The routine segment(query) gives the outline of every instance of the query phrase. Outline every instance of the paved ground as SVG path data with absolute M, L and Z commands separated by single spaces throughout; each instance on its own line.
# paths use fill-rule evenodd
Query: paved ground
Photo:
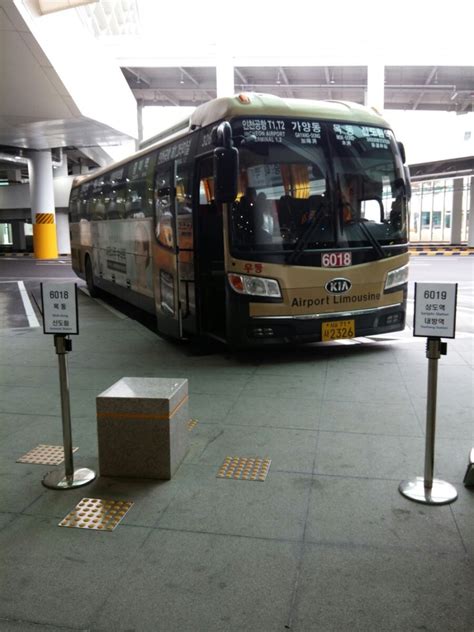
M 80 293 L 81 335 L 74 339 L 69 365 L 76 467 L 97 467 L 95 396 L 124 376 L 187 377 L 190 385 L 190 416 L 199 422 L 190 433 L 191 449 L 171 482 L 102 478 L 81 489 L 63 492 L 46 489 L 40 482 L 52 466 L 20 464 L 15 461 L 38 444 L 62 444 L 57 362 L 52 339 L 36 328 L 4 326 L 0 331 L 0 624 L 1 632 L 77 630 L 135 632 L 272 632 L 290 630 L 297 632 L 393 631 L 468 632 L 474 631 L 474 492 L 461 484 L 473 440 L 473 336 L 462 332 L 448 344 L 448 355 L 440 360 L 435 475 L 454 484 L 460 496 L 453 504 L 435 508 L 410 502 L 397 491 L 401 480 L 423 474 L 427 367 L 423 339 L 412 338 L 410 330 L 390 337 L 331 346 L 309 345 L 300 349 L 232 355 L 221 349 L 207 355 L 193 355 L 190 347 L 165 342 L 141 325 Z M 83 497 L 134 501 L 132 509 L 112 533 L 63 528 L 57 525 Z M 271 457 L 272 461 L 266 482 L 223 480 L 215 476 L 227 455 Z

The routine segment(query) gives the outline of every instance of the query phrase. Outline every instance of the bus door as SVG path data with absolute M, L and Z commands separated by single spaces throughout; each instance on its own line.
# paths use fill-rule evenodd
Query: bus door
M 198 255 L 198 262 L 199 276 L 197 289 L 199 297 L 200 327 L 202 333 L 222 338 L 226 337 L 226 310 L 224 244 L 222 205 L 215 202 L 214 193 L 213 158 L 209 157 L 201 160 L 198 164 L 198 190 L 194 198 L 198 203 L 196 210 L 197 223 Z
M 155 176 L 154 197 L 155 208 L 154 217 L 153 262 L 154 266 L 154 291 L 158 332 L 177 338 L 182 338 L 182 312 L 180 300 L 179 255 L 177 232 L 176 194 L 176 165 L 174 164 L 158 168 Z

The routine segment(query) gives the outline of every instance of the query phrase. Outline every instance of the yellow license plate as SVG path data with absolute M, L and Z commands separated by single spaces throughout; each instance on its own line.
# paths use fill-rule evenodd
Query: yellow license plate
M 339 321 L 328 321 L 322 323 L 322 341 L 328 341 L 355 337 L 355 320 L 341 320 Z

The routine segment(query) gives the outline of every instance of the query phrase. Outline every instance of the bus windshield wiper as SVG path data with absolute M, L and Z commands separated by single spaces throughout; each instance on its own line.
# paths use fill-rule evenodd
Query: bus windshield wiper
M 310 221 L 310 223 L 300 237 L 295 245 L 294 249 L 288 257 L 287 263 L 292 264 L 296 263 L 300 258 L 315 231 L 320 227 L 324 219 L 326 219 L 326 215 L 323 213 L 318 217 L 315 215 Z
M 373 235 L 364 223 L 363 221 L 359 221 L 358 224 L 364 234 L 377 254 L 379 259 L 382 259 L 386 257 L 385 253 L 377 239 Z

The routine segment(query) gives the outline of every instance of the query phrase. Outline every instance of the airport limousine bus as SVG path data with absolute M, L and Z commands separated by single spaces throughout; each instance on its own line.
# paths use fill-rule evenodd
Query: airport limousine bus
M 410 185 L 402 143 L 397 142 L 388 124 L 376 111 L 354 103 L 284 99 L 275 96 L 251 93 L 213 100 L 197 108 L 185 125 L 125 160 L 76 179 L 71 190 L 70 211 L 72 262 L 76 274 L 85 280 L 92 296 L 102 289 L 157 315 L 157 331 L 175 338 L 215 337 L 235 347 L 287 342 L 326 341 L 385 333 L 405 328 L 408 267 L 407 220 Z

